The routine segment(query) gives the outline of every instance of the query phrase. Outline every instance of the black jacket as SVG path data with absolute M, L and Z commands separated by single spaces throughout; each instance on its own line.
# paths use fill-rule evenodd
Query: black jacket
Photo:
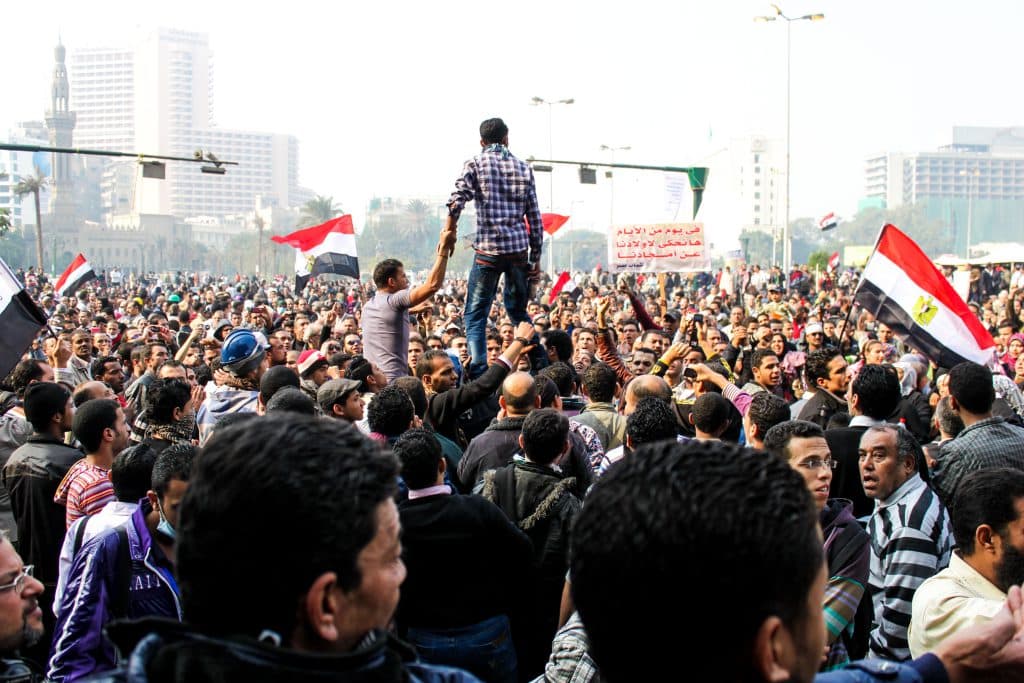
M 407 568 L 407 579 L 402 583 L 397 619 L 401 634 L 410 626 L 424 628 L 448 628 L 468 625 L 503 614 L 510 614 L 517 599 L 520 580 L 527 575 L 531 564 L 533 548 L 528 536 L 519 529 L 492 503 L 479 496 L 453 494 L 432 496 L 400 502 L 399 509 L 402 531 L 403 559 Z
M 268 683 L 282 681 L 337 683 L 458 683 L 478 680 L 461 670 L 419 662 L 413 648 L 382 631 L 373 631 L 355 651 L 343 654 L 319 654 L 302 652 L 247 638 L 226 638 L 204 635 L 183 624 L 166 620 L 152 618 L 137 621 L 116 623 L 107 628 L 111 638 L 126 657 L 125 667 L 86 679 L 95 683 L 236 683 Z
M 819 425 L 822 429 L 826 429 L 830 418 L 838 412 L 848 412 L 847 404 L 839 400 L 829 393 L 819 388 L 815 392 L 803 407 L 797 419 L 813 422 Z
M 866 496 L 863 489 L 859 469 L 859 442 L 868 427 L 859 426 L 827 430 L 825 434 L 832 458 L 839 462 L 833 473 L 830 494 L 831 498 L 842 498 L 852 501 L 854 516 L 860 518 L 871 514 L 874 508 L 874 501 Z
M 462 491 L 470 492 L 487 471 L 507 465 L 520 450 L 518 439 L 526 417 L 497 419 L 481 434 L 470 443 L 458 465 L 458 482 Z M 559 465 L 566 476 L 574 478 L 573 494 L 582 497 L 593 480 L 593 476 L 586 450 L 581 438 L 571 431 L 568 435 L 572 445 L 569 453 L 565 455 Z
M 34 434 L 12 453 L 2 471 L 3 483 L 9 493 L 19 539 L 19 551 L 25 564 L 35 564 L 35 577 L 51 589 L 45 592 L 51 596 L 58 577 L 58 560 L 66 529 L 66 507 L 54 502 L 56 489 L 72 465 L 85 456 L 82 452 L 46 435 Z
M 463 385 L 429 397 L 426 414 L 426 420 L 436 432 L 465 448 L 467 444 L 458 435 L 458 418 L 466 411 L 494 394 L 501 385 L 510 370 L 501 362 L 491 365 L 479 378 Z

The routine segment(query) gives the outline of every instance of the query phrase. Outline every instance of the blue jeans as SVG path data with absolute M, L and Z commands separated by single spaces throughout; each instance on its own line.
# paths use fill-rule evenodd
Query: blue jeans
M 466 326 L 466 337 L 472 359 L 469 374 L 470 380 L 480 376 L 487 369 L 486 350 L 486 336 L 488 317 L 497 291 L 499 279 L 504 274 L 504 306 L 513 325 L 530 320 L 526 310 L 529 296 L 528 265 L 526 253 L 494 256 L 477 252 L 469 274 L 464 318 Z
M 469 626 L 444 629 L 433 629 L 409 628 L 405 639 L 415 647 L 421 658 L 428 663 L 463 668 L 485 681 L 515 683 L 517 676 L 517 659 L 511 636 L 510 623 L 507 616 L 499 615 Z

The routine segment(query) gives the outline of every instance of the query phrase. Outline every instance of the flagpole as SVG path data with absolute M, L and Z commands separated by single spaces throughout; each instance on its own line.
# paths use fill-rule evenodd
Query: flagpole
M 841 346 L 844 333 L 849 321 L 851 315 L 856 304 L 856 294 L 864 280 L 862 272 L 862 276 L 859 280 L 851 296 L 851 305 L 843 322 L 839 335 L 839 341 Z M 865 268 L 877 252 L 886 227 L 890 224 L 886 223 L 880 228 L 873 250 L 865 264 Z

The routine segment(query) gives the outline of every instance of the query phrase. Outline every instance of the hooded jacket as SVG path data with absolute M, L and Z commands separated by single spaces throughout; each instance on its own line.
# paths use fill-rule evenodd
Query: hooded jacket
M 207 396 L 197 414 L 197 423 L 201 444 L 205 442 L 219 419 L 225 415 L 233 413 L 256 413 L 259 394 L 258 390 L 239 389 L 225 386 L 216 388 L 211 382 L 207 387 Z

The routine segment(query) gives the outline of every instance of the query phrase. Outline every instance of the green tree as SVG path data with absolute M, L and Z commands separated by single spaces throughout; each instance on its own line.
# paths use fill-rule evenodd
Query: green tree
M 333 197 L 328 197 L 317 195 L 314 198 L 306 202 L 302 207 L 300 221 L 304 223 L 315 224 L 320 224 L 344 213 L 343 209 L 334 203 Z
M 14 188 L 14 193 L 20 197 L 29 194 L 33 194 L 36 222 L 35 228 L 36 234 L 36 246 L 37 268 L 40 273 L 44 272 L 43 259 L 43 236 L 41 223 L 40 192 L 48 184 L 48 179 L 39 168 L 35 167 L 33 175 L 20 177 Z
M 830 257 L 830 253 L 824 250 L 819 250 L 810 254 L 807 260 L 807 264 L 812 271 L 817 270 L 826 271 Z
M 0 210 L 0 237 L 6 236 L 6 234 L 10 231 L 12 226 L 10 222 L 9 213 L 9 209 L 4 208 Z

